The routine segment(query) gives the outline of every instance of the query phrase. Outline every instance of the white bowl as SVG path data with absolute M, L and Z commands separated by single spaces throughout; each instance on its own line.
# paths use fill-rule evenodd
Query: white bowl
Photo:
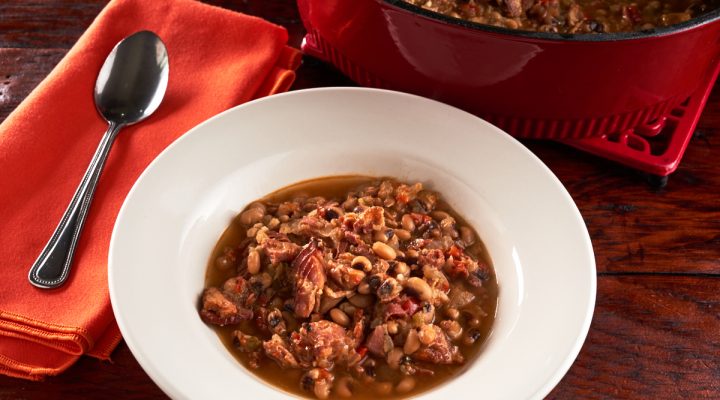
M 465 398 L 478 395 L 488 399 L 541 399 L 557 384 L 577 356 L 588 330 L 594 306 L 596 287 L 594 258 L 587 230 L 571 197 L 547 167 L 516 140 L 481 119 L 447 105 L 408 94 L 370 89 L 328 88 L 293 92 L 253 101 L 209 119 L 176 141 L 147 168 L 129 194 L 116 221 L 109 254 L 109 287 L 114 312 L 128 346 L 150 377 L 171 397 L 192 399 L 287 398 L 288 394 L 266 384 L 244 369 L 227 351 L 215 333 L 200 320 L 196 304 L 203 285 L 206 265 L 212 248 L 233 217 L 250 201 L 297 181 L 329 175 L 354 174 L 397 177 L 402 180 L 423 182 L 436 190 L 477 229 L 492 258 L 500 289 L 496 321 L 482 352 L 465 373 L 417 398 Z

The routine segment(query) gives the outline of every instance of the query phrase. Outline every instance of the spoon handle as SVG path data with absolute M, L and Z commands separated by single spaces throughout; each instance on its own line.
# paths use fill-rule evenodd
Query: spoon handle
M 122 125 L 114 123 L 110 123 L 72 199 L 50 239 L 29 271 L 28 278 L 31 284 L 39 288 L 48 289 L 59 287 L 66 281 L 72 262 L 73 257 L 79 237 L 89 210 L 97 183 L 115 138 Z

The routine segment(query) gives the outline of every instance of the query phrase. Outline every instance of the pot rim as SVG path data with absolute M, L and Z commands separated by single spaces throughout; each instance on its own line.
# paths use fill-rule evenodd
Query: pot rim
M 629 32 L 574 34 L 528 31 L 517 30 L 478 23 L 458 18 L 451 17 L 419 7 L 402 0 L 376 0 L 417 15 L 449 25 L 479 31 L 548 41 L 567 42 L 606 42 L 653 38 L 667 36 L 694 29 L 705 25 L 720 19 L 720 8 L 683 22 L 666 27 L 661 27 L 645 30 Z

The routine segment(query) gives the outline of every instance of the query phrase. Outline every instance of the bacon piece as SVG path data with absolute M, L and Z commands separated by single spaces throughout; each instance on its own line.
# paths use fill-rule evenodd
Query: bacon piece
M 375 327 L 375 328 L 366 341 L 366 346 L 370 353 L 376 356 L 384 358 L 393 348 L 394 346 L 392 339 L 388 333 L 387 328 L 385 324 L 382 324 Z
M 267 356 L 272 359 L 282 368 L 299 368 L 299 363 L 283 339 L 278 334 L 274 334 L 270 340 L 263 342 L 263 347 Z

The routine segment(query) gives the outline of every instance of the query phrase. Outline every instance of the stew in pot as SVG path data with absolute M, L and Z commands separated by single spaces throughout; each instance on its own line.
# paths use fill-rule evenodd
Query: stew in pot
M 520 30 L 565 33 L 586 33 L 623 32 L 645 30 L 667 26 L 682 22 L 718 8 L 720 0 L 403 0 L 409 3 L 438 13 L 479 23 Z
M 498 288 L 489 257 L 476 232 L 435 193 L 419 184 L 405 184 L 395 180 L 355 176 L 324 178 L 290 186 L 249 205 L 232 223 L 214 248 L 200 301 L 200 318 L 214 327 L 225 345 L 244 366 L 263 380 L 286 391 L 317 398 L 398 398 L 425 391 L 457 375 L 475 358 L 488 334 L 495 315 Z

